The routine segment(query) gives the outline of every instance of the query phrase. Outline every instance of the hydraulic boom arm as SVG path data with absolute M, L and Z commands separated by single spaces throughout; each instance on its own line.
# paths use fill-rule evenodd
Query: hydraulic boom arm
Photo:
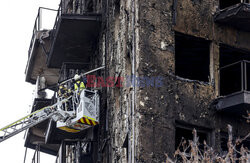
M 50 118 L 55 115 L 56 116 L 60 118 L 61 117 L 60 113 L 57 109 L 57 107 L 58 103 L 54 104 L 55 105 L 45 107 L 30 114 L 8 125 L 0 129 L 0 142 L 1 142 L 21 132 L 38 124 Z M 59 103 L 63 103 L 67 101 L 69 99 L 66 99 L 62 101 Z

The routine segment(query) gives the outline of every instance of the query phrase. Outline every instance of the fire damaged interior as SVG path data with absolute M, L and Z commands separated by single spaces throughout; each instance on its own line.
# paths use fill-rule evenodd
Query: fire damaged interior
M 189 79 L 203 81 L 208 82 L 209 78 L 209 53 L 210 41 L 208 41 L 204 39 L 191 36 L 175 32 L 175 74 L 181 77 Z
M 203 146 L 204 148 L 203 144 L 204 140 L 207 144 L 211 144 L 211 131 L 207 129 L 196 127 L 198 126 L 194 126 L 187 124 L 183 124 L 176 122 L 175 135 L 175 146 L 176 150 L 177 148 L 182 146 L 183 141 L 188 140 L 193 140 L 193 130 L 196 129 L 197 135 L 199 138 L 199 142 L 201 147 Z

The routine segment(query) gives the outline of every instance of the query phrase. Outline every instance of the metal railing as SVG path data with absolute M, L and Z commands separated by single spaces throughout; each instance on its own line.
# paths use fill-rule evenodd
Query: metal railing
M 35 20 L 35 22 L 34 26 L 31 40 L 28 52 L 28 58 L 30 58 L 34 44 L 37 38 L 36 37 L 38 31 L 41 31 L 45 29 L 43 28 L 42 27 L 42 12 L 43 10 L 57 12 L 56 14 L 55 12 L 55 20 L 53 20 L 53 24 L 50 30 L 51 30 L 50 35 L 53 38 L 55 35 L 59 20 L 62 15 L 78 15 L 89 14 L 93 13 L 93 4 L 89 4 L 93 1 L 83 0 L 61 0 L 58 10 L 41 7 L 39 8 L 37 16 Z M 50 47 L 51 47 L 53 43 L 52 41 Z
M 220 95 L 224 96 L 238 92 L 246 91 L 250 91 L 250 84 L 249 80 L 250 76 L 250 61 L 243 60 L 225 66 L 220 68 Z
M 99 121 L 99 113 L 100 107 L 99 100 L 99 96 L 97 91 L 93 91 L 85 89 L 81 91 L 78 90 L 73 92 L 68 102 L 60 105 L 58 105 L 58 110 L 69 111 L 74 111 L 75 113 L 79 113 L 79 110 L 87 110 L 95 120 Z M 68 98 L 66 94 L 66 97 L 63 95 L 59 97 L 59 96 L 57 93 L 58 98 L 58 102 L 65 100 L 65 98 Z M 81 106 L 80 108 L 78 107 Z
M 42 22 L 43 24 L 42 19 L 43 21 L 42 15 L 42 11 L 47 10 L 45 11 L 49 11 L 56 12 L 57 10 L 47 8 L 41 7 L 38 9 L 38 13 L 37 16 L 35 20 L 35 23 L 33 29 L 32 36 L 28 52 L 28 57 L 32 56 L 31 55 L 32 50 L 35 42 L 36 40 L 36 36 L 38 31 L 41 31 L 46 29 L 42 27 Z
M 32 159 L 32 163 L 40 163 L 40 145 L 38 145 L 40 144 L 36 145 L 36 148 Z
M 57 11 L 57 13 L 54 24 L 53 29 L 50 34 L 53 39 L 56 33 L 56 30 L 58 26 L 60 17 L 63 15 L 78 15 L 89 14 L 93 13 L 93 8 L 92 11 L 88 9 L 87 5 L 88 5 L 87 1 L 85 0 L 61 0 L 59 7 Z M 53 44 L 53 42 L 51 42 L 51 47 Z M 68 4 L 71 3 L 72 1 L 72 4 Z
M 57 27 L 58 22 L 62 12 L 62 5 L 61 4 L 63 3 L 61 2 L 57 11 L 57 13 L 54 24 L 53 29 L 53 34 L 54 32 Z
M 87 0 L 61 0 L 59 7 L 58 11 L 57 9 L 57 14 L 54 25 L 53 30 L 54 31 L 57 27 L 58 26 L 58 22 L 59 18 L 63 15 L 80 15 L 93 13 L 93 7 L 92 5 L 92 10 L 87 6 L 91 4 L 87 3 Z M 54 35 L 55 31 L 54 33 L 53 31 L 53 36 Z M 90 2 L 89 0 L 88 2 Z

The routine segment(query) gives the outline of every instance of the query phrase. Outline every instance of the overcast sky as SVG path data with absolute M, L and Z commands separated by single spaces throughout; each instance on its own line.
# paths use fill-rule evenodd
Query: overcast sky
M 1 77 L 0 84 L 1 88 L 0 101 L 0 129 L 10 123 L 15 121 L 29 113 L 34 86 L 28 83 L 25 83 L 25 67 L 27 62 L 28 50 L 32 34 L 34 23 L 39 7 L 46 7 L 56 9 L 58 9 L 59 0 L 7 0 L 1 1 L 0 10 L 0 48 L 1 56 L 0 71 Z M 0 163 L 22 163 L 23 161 L 25 149 L 24 146 L 24 132 L 23 132 L 9 139 L 4 142 L 0 143 Z M 55 163 L 55 158 L 48 155 L 41 155 L 41 163 Z M 30 149 L 28 152 L 28 157 L 26 162 L 31 162 L 31 157 L 35 151 Z

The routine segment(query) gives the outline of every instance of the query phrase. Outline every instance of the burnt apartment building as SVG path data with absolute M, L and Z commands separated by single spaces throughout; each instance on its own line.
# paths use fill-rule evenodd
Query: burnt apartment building
M 48 120 L 29 129 L 25 142 L 26 147 L 57 156 L 56 163 L 87 162 L 132 162 L 165 162 L 165 153 L 172 157 L 182 138 L 192 139 L 192 128 L 197 130 L 200 142 L 205 141 L 217 151 L 221 153 L 226 150 L 227 133 L 227 124 L 232 125 L 235 137 L 245 136 L 250 128 L 244 117 L 249 109 L 250 99 L 250 5 L 248 0 L 105 0 L 62 0 L 57 11 L 44 8 L 40 8 L 36 20 L 30 45 L 26 70 L 26 82 L 37 84 L 38 92 L 33 104 L 32 112 L 55 102 L 57 88 L 53 86 L 60 82 L 73 77 L 76 72 L 87 72 L 104 65 L 106 68 L 91 73 L 92 77 L 96 77 L 96 81 L 102 84 L 87 88 L 98 90 L 100 97 L 100 105 L 99 124 L 79 133 L 72 133 L 58 129 L 53 120 Z M 55 12 L 55 21 L 50 30 L 41 28 L 44 12 Z M 55 96 L 51 98 L 46 98 L 40 88 L 47 88 L 55 92 Z M 105 84 L 107 78 L 112 79 L 113 84 L 109 85 Z M 249 146 L 247 139 L 244 143 Z

